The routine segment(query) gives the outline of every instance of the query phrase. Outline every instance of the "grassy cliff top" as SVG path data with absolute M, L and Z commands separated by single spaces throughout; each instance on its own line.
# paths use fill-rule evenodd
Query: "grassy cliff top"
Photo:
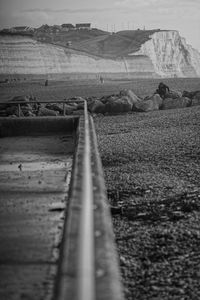
M 150 35 L 160 30 L 128 30 L 126 31 L 121 31 L 114 33 L 103 32 L 102 34 L 95 37 L 91 37 L 88 39 L 84 39 L 77 41 L 72 42 L 72 48 L 90 53 L 96 55 L 108 58 L 114 58 L 122 56 L 127 56 L 131 52 L 135 52 L 139 50 L 141 45 L 150 39 Z
M 47 26 L 43 26 L 35 30 L 34 33 L 25 32 L 19 33 L 7 33 L 1 32 L 0 34 L 4 35 L 6 34 L 15 35 L 30 36 L 39 41 L 46 43 L 50 43 L 76 50 L 92 55 L 99 56 L 112 59 L 126 56 L 130 53 L 138 51 L 143 43 L 150 39 L 150 37 L 153 33 L 166 30 L 155 29 L 153 30 L 127 30 L 116 32 L 117 33 L 104 31 L 94 28 L 90 30 L 85 29 L 79 30 L 73 30 L 67 31 L 59 30 L 55 30 L 54 27 Z
M 159 29 L 151 30 L 129 30 L 121 31 L 114 33 L 109 32 L 96 29 L 90 30 L 78 30 L 62 31 L 55 33 L 50 33 L 47 31 L 37 30 L 34 35 L 37 40 L 43 39 L 44 42 L 52 42 L 59 45 L 66 46 L 84 52 L 94 55 L 101 56 L 107 58 L 115 58 L 123 56 L 127 56 L 129 53 L 138 51 L 141 45 L 147 41 L 153 33 L 160 31 Z

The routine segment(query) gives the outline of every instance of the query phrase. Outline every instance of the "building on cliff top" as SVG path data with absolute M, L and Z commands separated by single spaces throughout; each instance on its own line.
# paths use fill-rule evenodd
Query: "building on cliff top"
M 77 30 L 81 29 L 85 29 L 90 30 L 91 28 L 91 23 L 80 23 L 76 24 L 76 29 L 79 29 Z
M 75 26 L 69 23 L 65 24 L 62 24 L 61 27 L 63 31 L 65 31 L 74 30 L 75 28 Z
M 30 32 L 35 30 L 31 27 L 25 26 L 17 26 L 19 27 L 15 27 L 11 28 L 11 32 Z

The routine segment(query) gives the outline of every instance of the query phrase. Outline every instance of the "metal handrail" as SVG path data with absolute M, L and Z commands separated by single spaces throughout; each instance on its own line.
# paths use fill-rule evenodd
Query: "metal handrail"
M 54 300 L 124 300 L 119 275 L 119 265 L 117 262 L 117 255 L 109 210 L 106 200 L 107 199 L 102 167 L 97 145 L 97 139 L 93 120 L 88 112 L 86 100 L 82 99 L 75 102 L 84 102 L 84 115 L 80 117 L 76 133 L 77 137 L 76 142 L 76 149 L 73 162 L 72 177 L 70 182 L 69 197 L 69 201 L 66 207 L 66 220 L 65 220 L 58 267 L 54 289 Z M 12 120 L 15 123 L 28 123 L 29 120 L 23 118 Z M 33 118 L 32 123 L 37 122 L 41 118 Z M 40 101 L 40 103 L 55 103 L 50 101 Z M 58 101 L 61 103 L 67 103 L 75 101 Z M 67 118 L 60 118 L 59 121 L 67 121 Z M 62 129 L 66 130 L 67 126 L 62 126 Z M 23 104 L 27 102 L 20 101 Z M 18 103 L 14 102 L 15 106 Z M 34 101 L 31 103 L 38 103 Z
M 38 100 L 32 101 L 6 101 L 0 102 L 0 106 L 1 104 L 12 105 L 17 105 L 18 107 L 18 117 L 20 117 L 20 111 L 21 105 L 28 104 L 52 104 L 54 103 L 59 104 L 63 104 L 63 114 L 65 117 L 65 105 L 72 103 L 81 103 L 87 100 L 83 99 L 79 99 L 77 100 L 68 100 L 52 101 L 42 101 Z
M 85 100 L 84 105 L 84 114 L 85 136 L 84 152 L 83 169 L 82 194 L 82 207 L 80 219 L 79 240 L 79 248 L 78 263 L 79 267 L 78 272 L 78 300 L 95 300 L 95 276 L 94 263 L 95 259 L 94 240 L 94 223 L 93 206 L 94 206 L 92 177 L 91 162 L 90 140 L 89 127 L 89 121 L 87 107 L 87 103 Z
M 55 286 L 54 300 L 120 300 L 124 300 L 120 278 L 119 267 L 111 220 L 108 206 L 106 202 L 106 192 L 104 184 L 103 173 L 97 146 L 97 141 L 93 121 L 87 110 L 87 103 L 85 100 L 84 105 L 84 116 L 80 117 L 77 132 L 77 146 L 75 154 L 69 194 L 69 203 L 67 207 L 67 215 L 64 228 L 61 246 L 56 285 Z

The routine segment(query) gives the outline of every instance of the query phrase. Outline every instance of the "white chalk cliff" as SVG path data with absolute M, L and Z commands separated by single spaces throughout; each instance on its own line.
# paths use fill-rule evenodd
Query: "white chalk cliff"
M 30 37 L 2 35 L 0 37 L 0 74 L 75 74 L 86 73 L 95 74 L 106 73 L 112 75 L 135 77 L 175 77 L 200 77 L 200 53 L 187 44 L 177 31 L 158 31 L 150 36 L 149 40 L 142 44 L 140 50 L 129 54 L 128 56 L 115 59 L 109 59 L 103 58 L 55 45 L 42 43 L 35 40 Z
M 154 66 L 156 73 L 163 77 L 200 77 L 200 53 L 196 50 L 186 43 L 185 39 L 180 36 L 178 31 L 158 31 L 150 36 L 150 39 L 143 44 L 141 46 L 140 50 L 136 52 L 128 54 L 131 56 L 144 55 L 148 56 L 151 60 Z
M 147 56 L 140 56 L 126 59 L 122 58 L 118 59 L 107 59 L 99 57 L 63 47 L 39 42 L 29 37 L 19 36 L 8 36 L 0 36 L 0 74 L 60 74 L 83 73 L 100 74 L 98 73 L 124 74 L 131 72 L 135 74 L 142 74 L 142 76 L 150 76 L 154 72 L 154 68 L 152 62 Z

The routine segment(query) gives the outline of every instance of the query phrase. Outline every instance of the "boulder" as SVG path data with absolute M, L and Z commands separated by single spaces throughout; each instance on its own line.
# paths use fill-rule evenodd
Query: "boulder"
M 22 105 L 21 107 L 22 113 L 23 111 L 24 116 L 29 116 L 31 112 L 32 114 L 33 110 L 33 109 L 31 105 L 29 104 L 28 104 L 25 106 Z
M 80 108 L 78 105 L 80 104 L 78 104 L 74 102 L 75 103 L 71 102 L 69 105 L 73 108 L 73 110 L 81 109 Z
M 13 99 L 9 101 L 16 102 L 20 102 L 18 101 L 27 102 L 29 101 L 29 96 L 25 96 L 19 95 L 21 96 L 15 96 L 12 98 Z
M 105 104 L 104 104 L 99 100 L 93 100 L 93 101 L 89 103 L 88 108 L 91 113 L 102 113 L 102 115 L 105 111 Z
M 128 97 L 129 101 L 130 104 L 131 102 L 132 107 L 132 111 L 139 111 L 139 106 L 140 104 L 143 100 L 136 95 L 132 90 L 124 90 L 120 91 L 120 96 L 123 96 Z
M 190 100 L 192 101 L 191 106 L 195 106 L 200 105 L 200 97 L 198 98 L 196 98 L 196 96 L 192 99 Z
M 144 100 L 137 104 L 137 110 L 141 112 L 146 112 L 150 111 L 159 110 L 162 106 L 163 100 L 160 96 L 160 95 L 156 93 L 149 97 L 150 96 L 145 97 Z
M 19 113 L 21 118 L 22 116 L 23 118 L 24 114 L 22 110 L 20 106 L 19 110 L 18 107 L 14 105 L 13 105 L 9 107 L 7 107 L 6 111 L 6 115 L 9 116 L 19 116 Z
M 80 109 L 84 109 L 84 101 L 87 100 L 81 97 L 73 97 L 68 100 L 70 100 L 74 101 L 73 105 L 72 103 L 69 104 L 75 106 L 76 104 L 76 108 L 79 110 Z
M 193 91 L 191 92 L 187 91 L 183 91 L 183 95 L 181 96 L 186 97 L 187 97 L 191 99 L 195 97 L 196 95 L 198 99 L 200 96 L 200 92 L 198 89 L 197 91 Z
M 120 96 L 116 95 L 112 94 L 114 95 L 104 96 L 99 100 L 104 104 L 106 104 L 108 102 L 117 100 L 119 97 Z
M 76 116 L 84 115 L 84 110 L 77 110 L 73 112 L 73 115 L 78 115 Z
M 16 96 L 14 97 L 10 100 L 7 102 L 9 103 L 3 104 L 1 105 L 0 109 L 5 109 L 15 107 L 13 108 L 17 108 L 18 107 L 17 103 L 20 102 L 25 102 L 21 104 L 20 103 L 20 107 L 30 106 L 30 104 L 28 104 L 29 100 L 29 97 L 27 96 Z M 14 104 L 10 104 L 9 102 L 15 102 L 16 104 L 16 105 Z
M 22 106 L 27 105 L 27 104 L 29 101 L 29 96 L 16 96 L 14 97 L 10 100 L 7 102 L 16 102 L 16 103 L 20 102 L 24 102 L 25 103 L 20 105 Z
M 63 114 L 63 108 L 61 108 L 61 106 L 57 104 L 49 103 L 45 105 L 46 108 L 52 110 L 59 112 L 57 113 Z
M 200 91 L 196 91 L 194 96 L 193 99 L 197 99 L 200 100 Z
M 45 107 L 40 107 L 39 111 L 38 112 L 38 116 L 57 116 L 58 114 L 59 113 L 55 111 L 47 108 Z
M 24 103 L 20 103 L 20 116 L 26 116 L 30 111 L 31 113 L 33 108 L 31 104 L 29 104 L 30 97 L 28 96 L 15 96 L 5 104 L 3 104 L 0 106 L 0 110 L 2 111 L 5 110 L 5 114 L 8 116 L 14 115 L 18 116 L 18 104 L 19 102 L 23 102 Z M 15 102 L 11 104 L 10 102 Z
M 105 112 L 112 113 L 119 113 L 130 112 L 132 109 L 132 105 L 129 98 L 124 96 L 124 97 L 119 98 L 115 100 L 113 99 L 109 101 L 105 104 Z
M 37 115 L 35 114 L 34 113 L 29 111 L 28 113 L 27 111 L 26 117 L 35 117 Z
M 14 115 L 18 115 L 18 108 L 15 106 L 9 106 L 11 107 L 7 107 L 6 110 L 6 115 L 9 116 Z
M 167 98 L 163 100 L 162 108 L 163 110 L 167 109 L 171 109 L 182 108 L 191 106 L 192 102 L 192 100 L 186 97 L 183 97 L 175 99 L 169 98 Z
M 66 115 L 70 115 L 74 113 L 75 110 L 77 110 L 77 107 L 74 106 L 69 104 L 65 104 L 65 113 Z
M 165 98 L 177 99 L 178 98 L 182 97 L 182 93 L 179 91 L 170 90 L 170 91 L 165 94 Z
M 79 102 L 81 103 L 77 103 L 77 108 L 76 106 L 77 110 L 84 109 L 84 102 Z

